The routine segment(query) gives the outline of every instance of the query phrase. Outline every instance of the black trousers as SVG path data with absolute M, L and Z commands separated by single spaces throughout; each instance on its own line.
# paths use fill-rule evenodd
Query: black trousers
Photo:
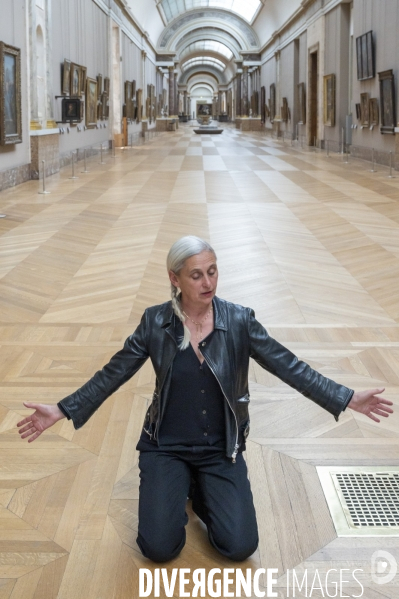
M 258 535 L 255 511 L 245 461 L 242 454 L 238 454 L 235 464 L 223 452 L 187 451 L 172 452 L 159 450 L 154 452 L 141 452 L 139 460 L 140 474 L 139 521 L 137 542 L 144 556 L 156 562 L 164 562 L 177 557 L 185 544 L 186 536 L 185 529 L 188 519 L 185 508 L 192 476 L 196 481 L 193 498 L 193 510 L 207 526 L 210 543 L 222 554 L 235 561 L 243 561 L 255 552 L 258 545 Z

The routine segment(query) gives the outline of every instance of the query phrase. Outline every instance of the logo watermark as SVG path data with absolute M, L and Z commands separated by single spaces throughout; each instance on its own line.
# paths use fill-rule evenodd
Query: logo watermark
M 388 584 L 395 578 L 398 568 L 397 562 L 394 556 L 390 553 L 383 550 L 376 550 L 371 557 L 371 577 L 373 582 L 380 585 Z

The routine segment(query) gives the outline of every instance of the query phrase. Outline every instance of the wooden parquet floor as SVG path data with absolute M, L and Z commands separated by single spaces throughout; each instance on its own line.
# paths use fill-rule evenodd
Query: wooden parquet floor
M 356 389 L 384 386 L 397 411 L 379 426 L 361 415 L 345 412 L 339 422 L 256 365 L 250 367 L 252 430 L 246 455 L 259 523 L 260 543 L 257 553 L 240 568 L 278 568 L 278 596 L 286 599 L 286 569 L 310 572 L 358 568 L 366 599 L 399 598 L 399 576 L 384 586 L 370 580 L 371 557 L 376 548 L 388 551 L 399 561 L 399 538 L 337 538 L 315 468 L 325 465 L 399 465 L 399 178 L 388 179 L 386 170 L 370 173 L 368 164 L 356 160 L 347 165 L 337 156 L 328 157 L 279 143 L 257 133 L 244 134 L 228 126 L 221 137 L 196 136 L 188 126 L 107 158 L 102 167 L 97 156 L 89 160 L 90 173 L 69 181 L 69 168 L 48 180 L 49 196 L 38 195 L 38 183 L 32 181 L 0 194 L 0 208 L 8 217 L 0 221 L 0 530 L 0 599 L 135 599 L 138 595 L 138 568 L 155 568 L 136 547 L 138 490 L 137 441 L 155 379 L 149 363 L 102 407 L 81 431 L 64 420 L 30 446 L 19 439 L 15 425 L 27 412 L 23 400 L 56 402 L 80 386 L 115 353 L 135 327 L 145 307 L 168 299 L 168 282 L 164 266 L 167 249 L 180 235 L 195 234 L 209 239 L 218 253 L 220 276 L 219 296 L 254 308 L 259 319 L 275 337 L 324 374 Z M 187 544 L 180 557 L 166 567 L 206 568 L 238 566 L 219 556 L 209 545 L 205 530 L 188 505 Z M 341 596 L 359 596 L 359 586 L 347 583 Z M 310 596 L 297 590 L 295 597 L 323 597 L 327 594 L 317 587 Z

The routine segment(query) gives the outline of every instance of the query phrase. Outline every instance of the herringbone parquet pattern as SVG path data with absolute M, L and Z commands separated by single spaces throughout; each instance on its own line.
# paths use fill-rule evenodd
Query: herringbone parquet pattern
M 136 544 L 138 489 L 138 471 L 135 447 L 155 378 L 149 363 L 101 408 L 79 432 L 64 420 L 29 446 L 20 440 L 15 425 L 27 412 L 22 401 L 56 402 L 85 382 L 118 349 L 137 324 L 145 307 L 168 299 L 169 286 L 164 267 L 167 250 L 180 235 L 195 234 L 210 239 L 218 255 L 220 274 L 219 296 L 254 308 L 258 318 L 275 337 L 327 376 L 358 389 L 385 386 L 397 412 L 379 425 L 347 410 L 339 422 L 253 363 L 251 367 L 251 434 L 246 455 L 260 528 L 260 549 L 240 568 L 278 568 L 278 597 L 287 598 L 285 570 L 359 568 L 367 599 L 398 598 L 399 581 L 381 587 L 370 580 L 370 559 L 375 548 L 387 549 L 399 559 L 399 539 L 338 539 L 315 471 L 318 465 L 399 465 L 399 178 L 389 180 L 383 171 L 370 174 L 365 163 L 344 164 L 340 159 L 285 146 L 258 134 L 243 134 L 230 127 L 215 138 L 195 136 L 190 126 L 158 137 L 148 143 L 107 157 L 103 167 L 96 156 L 90 160 L 90 173 L 71 181 L 67 170 L 47 181 L 51 195 L 39 196 L 37 182 L 30 182 L 0 194 L 1 211 L 8 215 L 0 221 L 0 454 L 0 599 L 135 599 L 138 595 L 138 568 L 155 566 L 142 557 Z M 207 568 L 232 566 L 210 547 L 203 527 L 188 506 L 187 544 L 180 557 L 167 567 Z M 326 597 L 317 588 L 310 596 L 296 590 L 296 597 Z M 359 594 L 359 587 L 344 586 L 345 595 Z

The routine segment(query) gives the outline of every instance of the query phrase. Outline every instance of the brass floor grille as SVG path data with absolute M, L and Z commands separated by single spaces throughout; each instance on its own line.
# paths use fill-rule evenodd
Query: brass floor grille
M 318 467 L 317 470 L 338 536 L 399 536 L 399 467 L 348 467 L 342 468 Z

